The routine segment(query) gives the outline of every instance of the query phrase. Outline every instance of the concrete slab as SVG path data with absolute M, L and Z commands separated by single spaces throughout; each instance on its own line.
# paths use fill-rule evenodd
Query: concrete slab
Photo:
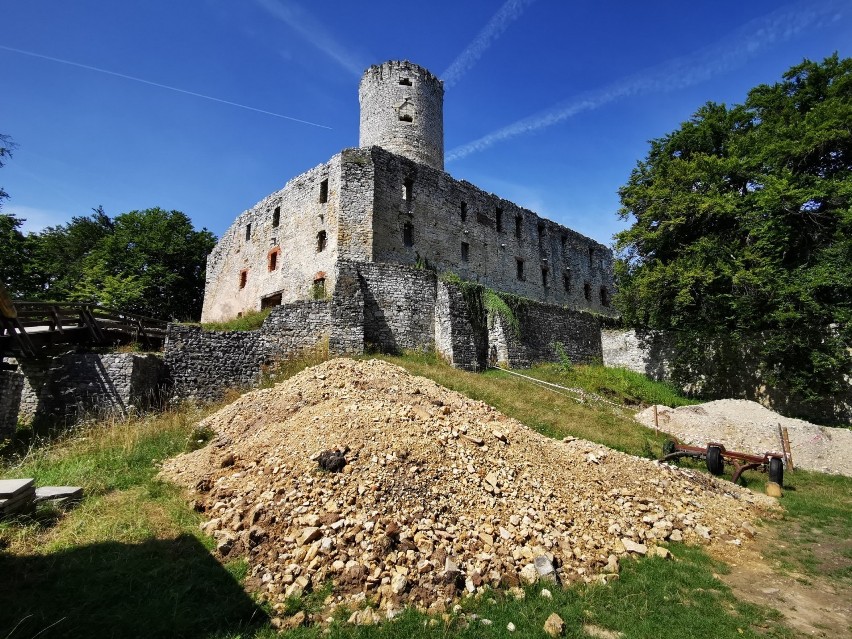
M 37 488 L 35 492 L 35 502 L 51 500 L 73 501 L 81 499 L 83 495 L 83 491 L 81 487 L 69 486 L 48 486 Z
M 30 478 L 23 479 L 6 479 L 0 480 L 0 498 L 8 499 L 20 493 L 32 488 L 34 484 L 34 479 Z

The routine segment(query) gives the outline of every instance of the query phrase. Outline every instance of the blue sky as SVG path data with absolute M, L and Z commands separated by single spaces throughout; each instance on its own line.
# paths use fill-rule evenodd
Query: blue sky
M 11 135 L 20 147 L 0 173 L 0 182 L 11 195 L 2 211 L 27 218 L 29 230 L 65 222 L 102 204 L 109 215 L 157 206 L 184 211 L 197 225 L 220 235 L 238 214 L 300 173 L 358 143 L 358 81 L 365 67 L 391 59 L 410 59 L 444 78 L 446 171 L 608 244 L 625 223 L 617 220 L 618 190 L 648 148 L 647 140 L 669 133 L 706 101 L 741 103 L 751 86 L 777 81 L 785 70 L 805 58 L 820 60 L 836 51 L 843 57 L 852 56 L 852 2 L 835 0 L 783 3 L 773 1 L 643 2 L 536 0 L 316 2 L 281 0 L 150 0 L 140 3 L 101 0 L 49 1 L 0 0 L 3 37 L 0 46 L 0 133 Z

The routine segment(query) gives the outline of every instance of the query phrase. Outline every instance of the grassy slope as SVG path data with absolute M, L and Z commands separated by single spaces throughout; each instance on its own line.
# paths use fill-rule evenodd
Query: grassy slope
M 34 476 L 39 484 L 81 484 L 88 493 L 82 505 L 66 513 L 42 509 L 34 520 L 0 523 L 0 575 L 0 638 L 30 637 L 49 627 L 42 636 L 119 636 L 254 637 L 275 636 L 262 610 L 246 597 L 239 584 L 247 569 L 244 560 L 221 566 L 208 553 L 213 541 L 198 532 L 199 518 L 176 488 L 156 480 L 157 461 L 193 446 L 197 435 L 192 428 L 206 411 L 188 409 L 89 429 L 31 453 L 21 462 L 0 467 L 0 477 Z M 719 568 L 700 550 L 674 545 L 675 563 L 654 559 L 626 563 L 620 579 L 611 585 L 553 589 L 553 600 L 542 599 L 534 588 L 522 602 L 501 595 L 462 602 L 466 611 L 492 620 L 491 627 L 456 617 L 432 621 L 409 611 L 399 621 L 376 628 L 356 628 L 336 623 L 331 627 L 331 637 L 541 637 L 544 620 L 554 610 L 565 620 L 567 637 L 584 637 L 583 623 L 620 631 L 627 637 L 726 637 L 791 636 L 768 611 L 740 603 L 712 574 Z M 477 375 L 458 371 L 423 355 L 389 359 L 411 370 L 492 405 L 551 436 L 583 436 L 635 454 L 655 454 L 663 438 L 635 425 L 627 414 L 607 404 L 581 403 L 500 372 Z M 619 402 L 658 402 L 669 390 L 626 375 L 581 366 L 566 372 L 554 366 L 532 370 L 535 376 L 568 386 L 582 386 Z M 836 526 L 849 511 L 848 500 L 833 506 L 838 491 L 849 499 L 850 483 L 813 476 L 801 490 L 792 491 L 791 515 L 809 524 Z M 321 637 L 317 628 L 305 628 L 290 632 L 293 637 Z M 297 372 L 302 365 L 290 365 L 283 376 Z M 510 620 L 519 629 L 512 635 L 505 629 Z M 316 608 L 316 595 L 300 605 Z

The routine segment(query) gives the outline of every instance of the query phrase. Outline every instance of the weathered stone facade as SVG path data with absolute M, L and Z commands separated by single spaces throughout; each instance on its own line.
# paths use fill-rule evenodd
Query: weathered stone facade
M 125 415 L 134 410 L 144 410 L 158 404 L 165 379 L 162 361 L 159 356 L 151 354 L 119 353 L 100 354 L 92 353 L 70 353 L 58 357 L 18 361 L 24 381 L 20 398 L 19 419 L 26 422 L 42 418 L 72 422 L 81 415 L 91 413 L 102 415 L 110 414 Z
M 23 374 L 12 371 L 0 371 L 0 442 L 14 433 L 17 425 L 19 409 L 24 382 Z
M 537 361 L 558 359 L 555 343 L 559 342 L 571 361 L 584 362 L 601 359 L 600 325 L 595 315 L 527 300 L 518 314 L 518 330 L 504 328 L 499 316 L 488 317 L 484 307 L 470 308 L 458 284 L 441 281 L 433 271 L 393 264 L 340 261 L 334 276 L 340 285 L 327 300 L 294 302 L 275 307 L 259 330 L 243 332 L 204 331 L 200 326 L 169 325 L 164 361 L 170 373 L 173 395 L 207 401 L 217 399 L 229 388 L 252 386 L 258 382 L 265 367 L 326 343 L 331 354 L 360 354 L 370 350 L 396 353 L 407 350 L 434 350 L 456 367 L 478 371 L 487 366 L 490 352 L 494 363 L 526 366 Z
M 443 172 L 443 87 L 429 71 L 408 62 L 390 62 L 370 68 L 364 75 L 359 90 L 361 105 L 361 148 L 344 150 L 328 162 L 300 175 L 238 217 L 209 256 L 202 322 L 228 319 L 248 311 L 284 303 L 325 297 L 335 292 L 338 262 L 346 261 L 418 266 L 441 273 L 450 272 L 485 286 L 543 302 L 612 315 L 609 300 L 613 292 L 611 251 L 605 246 L 519 206 Z

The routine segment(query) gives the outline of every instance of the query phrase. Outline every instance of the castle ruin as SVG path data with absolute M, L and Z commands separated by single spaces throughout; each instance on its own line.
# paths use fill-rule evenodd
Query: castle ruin
M 498 291 L 572 309 L 611 315 L 612 253 L 606 246 L 464 181 L 457 180 L 444 171 L 443 83 L 428 70 L 407 61 L 391 61 L 368 68 L 360 81 L 360 148 L 344 150 L 325 163 L 300 175 L 238 216 L 209 256 L 202 322 L 226 320 L 253 310 L 299 301 L 329 297 L 336 293 L 340 268 L 343 263 L 397 265 L 449 273 Z

